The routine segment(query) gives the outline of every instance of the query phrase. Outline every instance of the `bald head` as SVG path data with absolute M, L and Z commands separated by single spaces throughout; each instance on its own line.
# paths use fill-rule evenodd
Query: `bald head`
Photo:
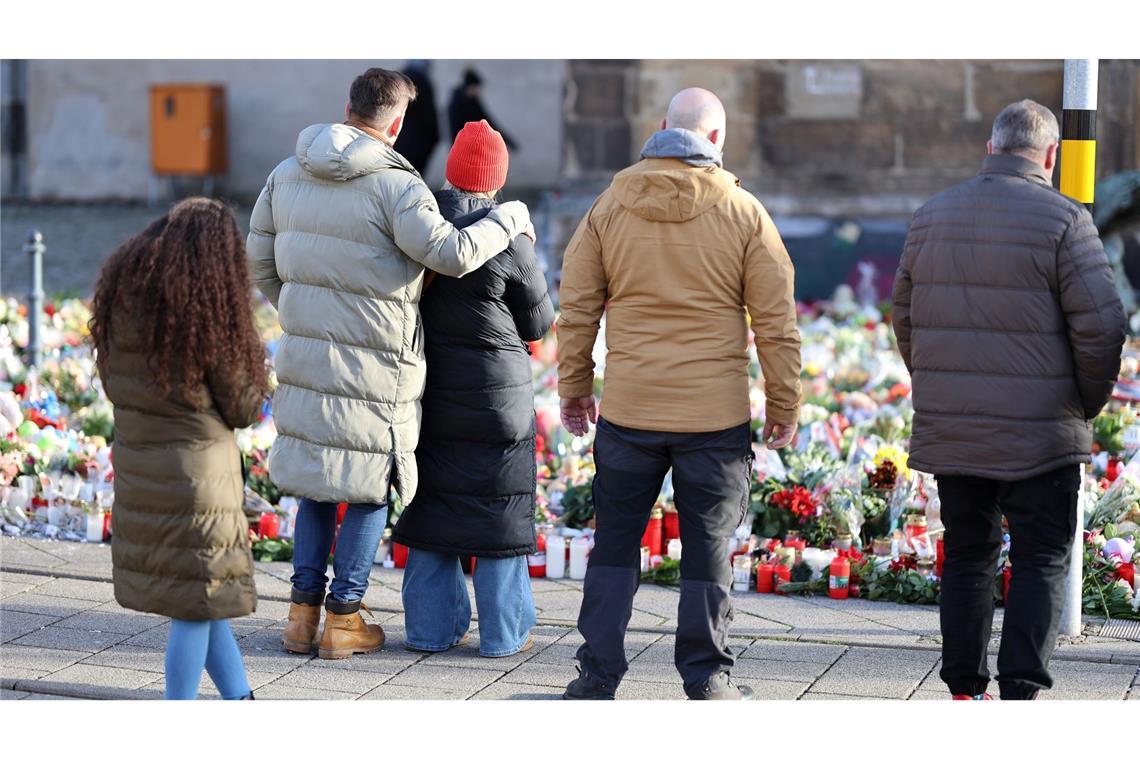
M 712 92 L 702 88 L 693 87 L 682 90 L 673 97 L 669 105 L 663 129 L 680 128 L 695 132 L 707 138 L 719 148 L 723 150 L 726 120 L 725 108 L 718 97 Z

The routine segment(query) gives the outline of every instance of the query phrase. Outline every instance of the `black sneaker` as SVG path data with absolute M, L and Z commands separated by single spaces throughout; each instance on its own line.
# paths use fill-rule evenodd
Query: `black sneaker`
M 592 674 L 577 667 L 579 675 L 575 680 L 569 683 L 562 698 L 566 700 L 615 700 L 616 684 L 603 680 Z
M 689 700 L 739 700 L 750 701 L 755 698 L 752 689 L 745 685 L 737 685 L 732 683 L 728 673 L 724 672 L 719 672 L 708 679 L 703 685 L 692 690 L 685 690 Z

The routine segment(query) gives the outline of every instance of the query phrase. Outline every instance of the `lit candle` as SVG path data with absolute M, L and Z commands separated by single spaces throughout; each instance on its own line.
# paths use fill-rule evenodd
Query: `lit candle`
M 100 509 L 96 509 L 88 513 L 86 517 L 86 540 L 89 542 L 102 542 L 104 529 L 104 512 Z

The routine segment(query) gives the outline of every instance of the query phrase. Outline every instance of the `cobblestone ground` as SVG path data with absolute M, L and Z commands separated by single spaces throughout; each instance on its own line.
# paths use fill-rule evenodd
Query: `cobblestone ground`
M 279 635 L 288 611 L 289 566 L 283 562 L 257 565 L 258 605 L 255 615 L 233 621 L 254 691 L 258 699 L 556 699 L 575 674 L 573 655 L 581 640 L 573 625 L 581 599 L 580 582 L 535 580 L 533 586 L 539 617 L 532 651 L 498 660 L 479 657 L 477 622 L 470 645 L 444 653 L 421 655 L 405 651 L 400 595 L 401 571 L 376 568 L 365 600 L 385 629 L 388 642 L 380 653 L 335 662 L 283 652 Z M 4 699 L 80 698 L 113 699 L 159 699 L 163 692 L 163 654 L 169 623 L 163 618 L 122 609 L 113 601 L 109 546 L 3 538 L 0 542 L 0 695 Z M 937 609 L 852 600 L 789 598 L 747 593 L 737 595 L 731 647 L 739 655 L 733 677 L 753 687 L 762 700 L 843 699 L 942 700 L 948 696 L 937 674 L 940 663 Z M 1088 620 L 1084 637 L 1061 643 L 1052 666 L 1056 684 L 1043 698 L 1077 700 L 1140 700 L 1140 642 L 1098 637 L 1099 621 Z M 677 591 L 648 585 L 638 591 L 626 646 L 631 669 L 618 690 L 618 699 L 683 699 L 682 685 L 672 663 Z M 204 677 L 203 697 L 218 695 Z

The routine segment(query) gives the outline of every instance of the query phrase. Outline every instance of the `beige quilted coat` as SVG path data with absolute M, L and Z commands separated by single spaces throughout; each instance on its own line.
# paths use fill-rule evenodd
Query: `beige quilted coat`
M 393 484 L 405 504 L 413 498 L 417 483 L 415 457 L 425 376 L 422 330 L 418 307 L 426 267 L 450 277 L 468 274 L 505 248 L 530 220 L 523 205 L 504 203 L 478 223 L 458 231 L 439 214 L 435 198 L 409 163 L 389 146 L 353 126 L 319 123 L 300 132 L 295 154 L 274 168 L 253 210 L 247 246 L 254 282 L 277 308 L 283 333 L 276 355 L 277 388 L 273 411 L 279 435 L 268 458 L 270 476 L 284 492 L 321 501 L 385 504 Z

